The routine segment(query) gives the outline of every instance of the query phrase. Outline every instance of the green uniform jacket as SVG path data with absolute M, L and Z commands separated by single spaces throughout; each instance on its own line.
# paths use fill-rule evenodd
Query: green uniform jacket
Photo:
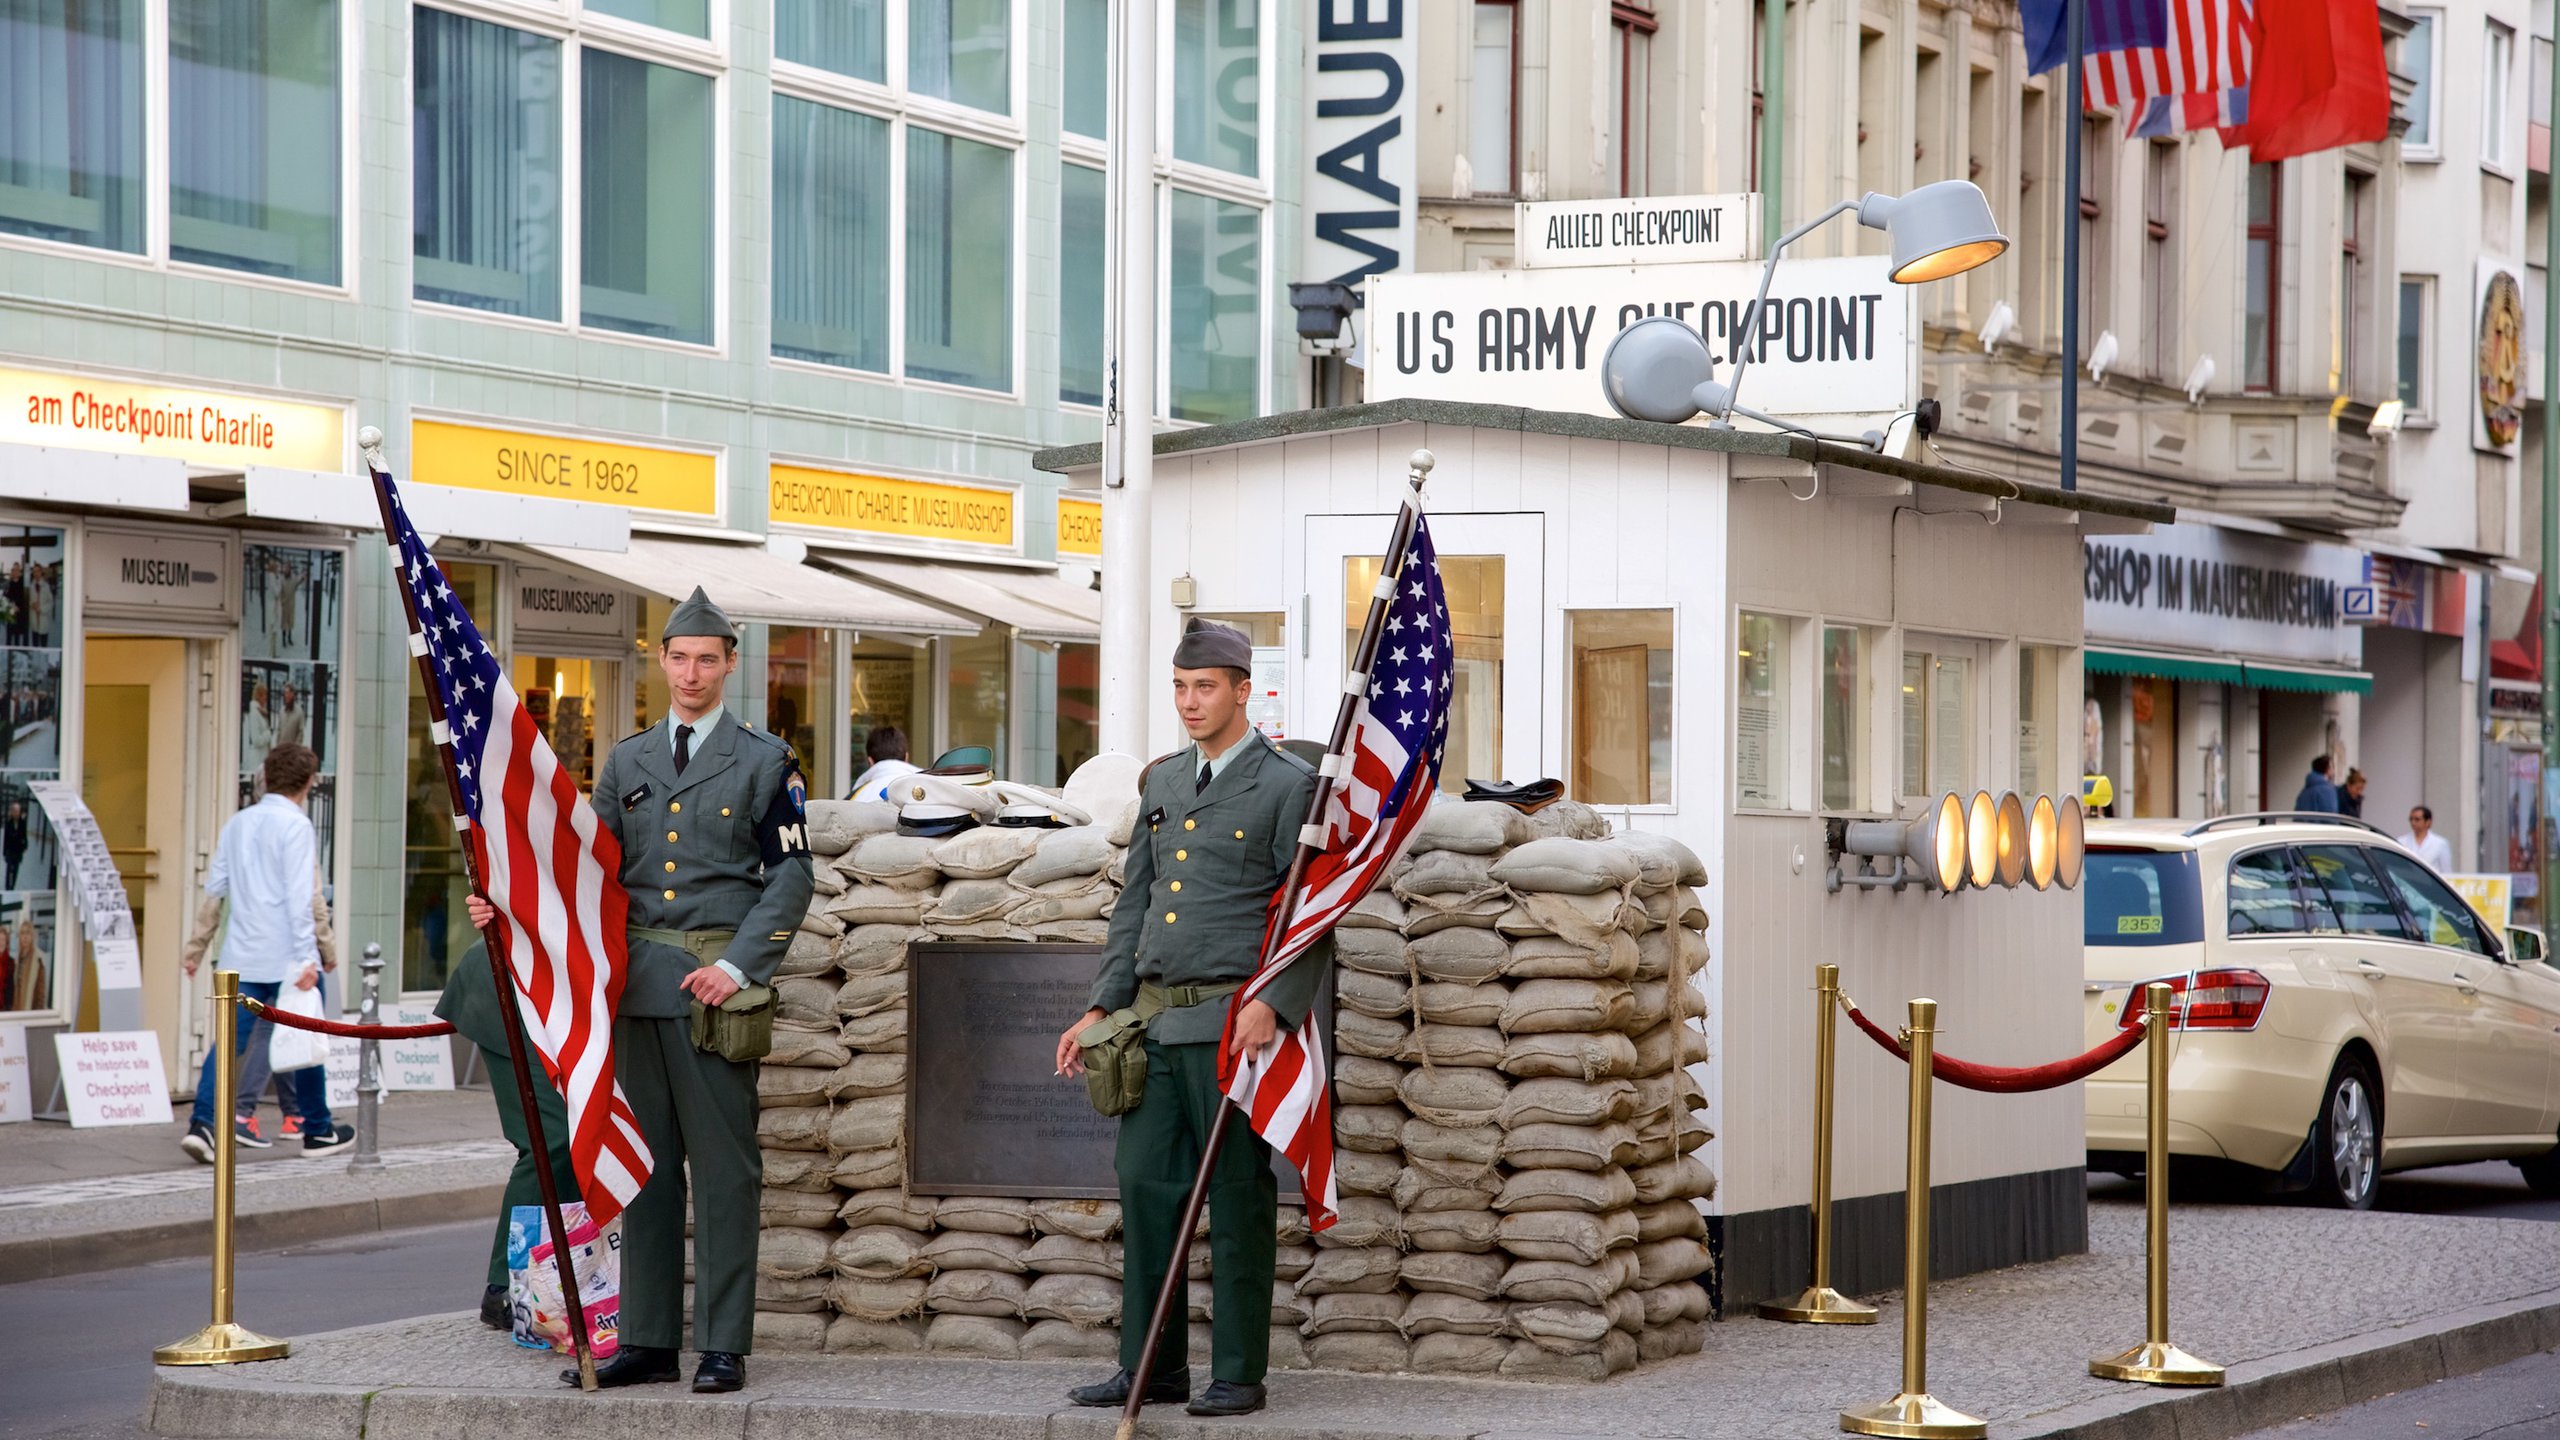
M 629 894 L 628 925 L 674 931 L 735 930 L 721 956 L 750 982 L 769 984 L 810 902 L 812 880 L 798 764 L 786 742 L 743 725 L 725 710 L 711 732 L 700 739 L 682 776 L 677 775 L 665 723 L 654 724 L 614 746 L 595 785 L 592 804 L 623 850 L 620 880 Z M 678 986 L 696 963 L 684 949 L 635 937 L 630 944 L 630 969 L 617 1014 L 632 1017 L 680 1018 L 689 1014 L 690 999 Z
M 462 1036 L 481 1049 L 502 1057 L 512 1055 L 507 1029 L 485 945 L 476 941 L 453 965 L 433 1011 L 437 1018 L 451 1022 Z M 500 1077 L 492 1077 L 493 1086 L 500 1084 Z
M 1317 778 L 1311 767 L 1274 747 L 1257 731 L 1249 731 L 1204 793 L 1195 791 L 1201 760 L 1196 746 L 1177 752 L 1151 767 L 1141 791 L 1141 808 L 1091 1005 L 1112 1011 L 1132 1005 L 1141 981 L 1166 986 L 1211 985 L 1248 979 L 1258 964 L 1269 903 L 1287 873 Z M 1299 958 L 1263 995 L 1283 1026 L 1293 1029 L 1302 1022 L 1331 963 L 1329 939 Z M 1149 1038 L 1165 1044 L 1213 1042 L 1221 1037 L 1229 1001 L 1224 997 L 1164 1013 L 1149 1025 Z

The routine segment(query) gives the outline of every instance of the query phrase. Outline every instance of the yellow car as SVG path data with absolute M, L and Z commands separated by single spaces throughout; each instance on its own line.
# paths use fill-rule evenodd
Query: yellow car
M 2090 1045 L 2141 1021 L 2141 985 L 2160 980 L 2172 985 L 2170 1153 L 2232 1161 L 2337 1206 L 2369 1208 L 2382 1172 L 2481 1159 L 2512 1159 L 2537 1193 L 2560 1194 L 2560 970 L 2510 960 L 2506 944 L 2438 875 L 2379 831 L 2340 816 L 2236 815 L 2198 825 L 2167 821 L 2092 822 L 2084 881 L 2086 1027 Z M 2138 1171 L 2145 1142 L 2145 1060 L 2139 1049 L 2086 1083 L 2087 1148 L 2092 1169 Z

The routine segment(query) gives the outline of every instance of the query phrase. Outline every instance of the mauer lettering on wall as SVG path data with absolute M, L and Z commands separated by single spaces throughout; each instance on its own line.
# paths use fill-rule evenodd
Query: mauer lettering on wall
M 1312 234 L 1311 270 L 1339 283 L 1357 285 L 1363 277 L 1404 269 L 1412 227 L 1414 141 L 1406 127 L 1410 36 L 1404 0 L 1316 0 L 1311 89 L 1316 115 L 1308 138 L 1313 171 L 1305 194 Z

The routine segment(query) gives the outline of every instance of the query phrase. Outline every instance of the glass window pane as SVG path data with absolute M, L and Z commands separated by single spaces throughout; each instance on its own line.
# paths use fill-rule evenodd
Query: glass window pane
M 1931 726 L 1929 765 L 1931 795 L 1951 791 L 1968 793 L 1975 787 L 1971 765 L 1974 730 L 1971 658 L 1960 655 L 1938 655 L 1930 678 Z
M 2311 846 L 2302 850 L 2307 868 L 2326 896 L 2345 933 L 2400 939 L 2407 937 L 2394 904 L 2367 862 L 2365 846 Z
M 2433 149 L 2432 122 L 2436 12 L 2417 11 L 2410 14 L 2412 30 L 2402 41 L 2400 69 L 2416 80 L 2405 111 L 2409 122 L 2403 141 L 2404 151 Z
M 1745 612 L 1738 618 L 1735 746 L 1736 804 L 1758 808 L 1785 808 L 1790 802 L 1787 768 L 1790 747 L 1788 653 L 1790 620 Z
M 889 369 L 889 123 L 884 120 L 783 95 L 774 96 L 773 354 L 880 373 Z
M 835 632 L 826 629 L 774 626 L 767 630 L 766 729 L 789 744 L 798 756 L 809 791 L 822 795 L 832 793 L 838 781 L 833 767 L 832 682 Z
M 974 744 L 986 746 L 993 751 L 995 771 L 1000 778 L 1007 777 L 1010 710 L 1010 637 L 1005 627 L 992 625 L 976 636 L 939 642 L 945 647 L 945 678 L 943 705 L 946 720 L 945 749 Z
M 1061 224 L 1059 292 L 1060 399 L 1099 407 L 1103 400 L 1107 285 L 1105 241 L 1106 191 L 1104 171 L 1069 164 L 1061 166 Z
M 2132 709 L 2133 768 L 2134 782 L 2129 815 L 2145 818 L 2174 816 L 2179 813 L 2178 682 L 2160 677 L 2131 677 L 2127 685 Z
M 34 803 L 29 783 L 59 779 L 64 626 L 64 533 L 58 529 L 13 526 L 0 531 L 0 624 L 8 648 L 0 651 L 0 690 L 9 700 L 10 712 L 0 719 L 0 991 L 0 1011 L 44 1010 L 69 1005 L 75 997 L 56 993 L 53 978 L 58 849 L 44 809 Z
M 713 340 L 714 81 L 706 76 L 591 48 L 582 54 L 582 322 L 598 328 L 701 344 Z
M 523 708 L 541 731 L 565 772 L 583 795 L 591 795 L 600 754 L 612 733 L 610 717 L 605 719 L 606 730 L 600 736 L 597 725 L 609 697 L 607 689 L 612 663 L 594 659 L 517 655 L 510 666 L 510 678 Z
M 1508 194 L 1512 188 L 1514 51 L 1513 36 L 1516 7 L 1512 0 L 1480 1 L 1474 5 L 1473 65 L 1470 89 L 1468 157 L 1475 194 Z
M 1175 11 L 1175 76 L 1173 149 L 1176 158 L 1246 175 L 1258 174 L 1258 0 L 1177 0 Z
M 1905 649 L 1903 656 L 1901 694 L 1902 723 L 1901 794 L 1918 796 L 1929 789 L 1926 763 L 1928 723 L 1927 691 L 1931 668 L 1927 653 Z
M 1260 269 L 1261 210 L 1176 190 L 1171 195 L 1171 242 L 1168 322 L 1170 333 L 1170 415 L 1176 419 L 1216 423 L 1252 418 L 1258 411 L 1261 342 Z
M 2293 890 L 2290 851 L 2280 848 L 2246 854 L 2232 861 L 2228 881 L 2228 933 L 2232 936 L 2298 933 L 2306 928 Z
M 2034 796 L 2057 793 L 2059 782 L 2059 737 L 2057 725 L 2060 653 L 2049 647 L 2022 645 L 2019 651 L 2018 698 L 2018 789 L 2031 803 Z
M 775 0 L 775 58 L 874 82 L 885 81 L 884 0 Z
M 583 0 L 587 9 L 697 38 L 709 38 L 709 0 Z
M 2398 386 L 2397 396 L 2410 413 L 2423 413 L 2425 347 L 2424 336 L 2426 284 L 2419 280 L 2403 279 L 2399 286 L 2397 353 Z
M 562 207 L 560 46 L 550 39 L 421 6 L 414 11 L 413 214 L 414 295 L 420 300 L 548 320 L 560 318 Z
M 1830 626 L 1823 629 L 1822 711 L 1823 745 L 1821 807 L 1833 810 L 1864 809 L 1868 802 L 1865 775 L 1869 728 L 1869 706 L 1864 674 L 1864 633 L 1852 627 Z
M 337 0 L 171 0 L 169 7 L 170 254 L 176 260 L 322 284 L 337 284 L 341 277 L 341 37 Z
M 1624 193 L 1632 197 L 1649 194 L 1650 55 L 1652 32 L 1630 28 L 1627 35 L 1624 127 L 1627 131 L 1625 165 Z
M 1455 653 L 1449 731 L 1439 788 L 1462 792 L 1467 775 L 1486 779 L 1503 772 L 1503 647 L 1505 632 L 1505 562 L 1502 556 L 1458 556 L 1442 553 L 1439 558 Z M 1354 656 L 1381 566 L 1377 556 L 1345 557 L 1343 603 L 1344 657 Z
M 1672 719 L 1673 622 L 1670 610 L 1570 611 L 1567 622 L 1573 661 L 1569 748 L 1573 758 L 1572 797 L 1585 803 L 1604 805 L 1668 805 L 1673 802 Z
M 2479 914 L 2419 861 L 2395 851 L 2375 847 L 2369 852 L 2413 919 L 2420 938 L 2427 943 L 2485 955 L 2491 952 Z
M 263 792 L 263 762 L 269 749 L 287 743 L 310 746 L 319 757 L 319 776 L 308 807 L 318 835 L 320 869 L 325 877 L 333 870 L 336 782 L 341 762 L 335 739 L 339 722 L 344 553 L 336 550 L 251 544 L 243 546 L 242 712 L 238 797 L 245 806 Z
M 1048 782 L 1060 785 L 1082 764 L 1099 753 L 1098 707 L 1099 685 L 1099 646 L 1087 644 L 1061 644 L 1056 651 L 1056 698 L 1055 779 Z
M 1013 155 L 1008 150 L 919 129 L 908 130 L 906 252 L 906 373 L 912 377 L 1007 391 L 1012 387 L 1012 291 Z
M 1062 81 L 1062 128 L 1069 133 L 1101 139 L 1108 136 L 1108 101 L 1109 29 L 1107 0 L 1064 0 L 1064 61 Z
M 413 991 L 441 990 L 451 966 L 477 939 L 464 907 L 468 886 L 453 827 L 452 806 L 445 776 L 429 726 L 426 698 L 414 666 L 404 665 L 408 685 L 407 790 L 404 826 L 402 988 Z M 493 565 L 459 562 L 439 557 L 439 565 L 459 604 L 484 623 L 494 617 L 497 572 Z
M 139 254 L 145 245 L 143 17 L 142 0 L 94 0 L 90 3 L 25 3 L 21 0 L 0 12 L 0 147 L 0 231 Z
M 996 113 L 1009 113 L 1009 0 L 913 0 L 909 14 L 909 90 Z
M 930 725 L 928 651 L 868 637 L 855 639 L 849 673 L 851 744 L 859 765 L 866 768 L 882 759 L 902 757 L 921 766 L 933 757 L 916 753 L 930 748 Z

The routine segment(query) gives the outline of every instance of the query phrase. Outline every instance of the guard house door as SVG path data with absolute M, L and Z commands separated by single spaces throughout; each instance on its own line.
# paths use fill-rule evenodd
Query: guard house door
M 1541 776 L 1545 619 L 1543 515 L 1515 514 L 1435 514 L 1430 518 L 1458 649 L 1449 746 L 1442 773 L 1442 789 L 1463 789 L 1465 778 L 1522 781 Z M 1325 739 L 1348 662 L 1367 610 L 1394 517 L 1380 514 L 1308 517 L 1302 616 L 1296 734 Z

